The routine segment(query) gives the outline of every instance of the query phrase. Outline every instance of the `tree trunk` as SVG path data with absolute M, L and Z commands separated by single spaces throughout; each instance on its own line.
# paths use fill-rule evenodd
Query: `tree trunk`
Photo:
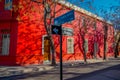
M 118 49 L 120 40 L 120 38 L 119 38 L 116 44 L 115 49 L 114 57 L 117 58 L 119 53 Z
M 48 26 L 47 21 L 47 17 L 48 13 L 49 13 L 51 12 L 47 12 L 47 10 L 45 6 L 44 7 L 44 12 L 45 10 L 44 15 L 44 24 L 47 34 L 49 38 L 51 47 L 52 54 L 51 58 L 52 56 L 52 60 L 51 65 L 54 65 L 52 66 L 56 65 L 55 56 L 55 51 L 53 39 L 52 38 L 51 29 L 50 25 L 51 27 L 50 23 Z M 46 3 L 47 2 L 44 2 L 44 6 Z
M 107 56 L 106 57 L 107 51 L 107 37 L 108 33 L 107 35 L 108 31 L 108 26 L 106 24 L 104 27 L 104 49 L 103 60 L 106 60 Z
M 103 60 L 106 60 L 106 39 L 104 39 L 104 51 Z
M 83 50 L 83 54 L 84 62 L 87 63 L 86 53 L 85 48 L 85 40 L 84 35 L 82 35 L 83 45 L 82 43 Z
M 55 56 L 55 52 L 54 43 L 52 37 L 51 31 L 49 30 L 47 24 L 46 26 L 46 21 L 44 20 L 45 27 L 47 32 L 47 34 L 49 38 L 51 47 L 52 54 L 51 58 L 52 56 L 52 60 L 51 65 L 56 65 Z

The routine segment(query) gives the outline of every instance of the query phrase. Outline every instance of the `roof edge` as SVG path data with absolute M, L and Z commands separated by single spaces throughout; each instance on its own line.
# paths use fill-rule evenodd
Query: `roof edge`
M 54 0 L 57 2 L 68 7 L 80 12 L 92 17 L 100 20 L 109 24 L 114 25 L 109 21 L 105 21 L 103 18 L 96 15 L 86 10 L 75 5 L 70 3 L 70 2 L 63 0 Z

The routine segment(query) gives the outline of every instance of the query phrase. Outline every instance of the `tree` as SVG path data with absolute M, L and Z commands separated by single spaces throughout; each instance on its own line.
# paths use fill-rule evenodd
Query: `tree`
M 38 21 L 38 25 L 41 21 L 42 23 L 43 21 L 44 27 L 46 31 L 43 32 L 46 32 L 49 38 L 51 47 L 52 55 L 52 60 L 51 64 L 54 65 L 56 65 L 55 56 L 55 52 L 54 45 L 51 32 L 51 25 L 53 24 L 53 20 L 55 17 L 56 12 L 55 11 L 56 1 L 54 0 L 25 0 L 21 1 L 16 3 L 17 2 L 13 2 L 16 4 L 13 4 L 13 13 L 19 14 L 18 13 L 20 14 L 18 15 L 13 15 L 16 16 L 17 21 L 19 21 L 21 23 L 28 25 L 28 23 L 32 23 L 34 24 L 36 20 L 36 24 Z M 38 18 L 35 18 L 33 21 L 33 17 L 36 17 Z M 34 15 L 35 14 L 37 15 Z
M 106 57 L 107 51 L 107 41 L 108 31 L 108 27 L 105 23 L 103 26 L 104 30 L 104 49 L 103 60 L 106 60 L 107 55 Z
M 41 0 L 43 1 L 39 0 L 32 0 L 32 1 L 37 3 L 40 4 L 41 3 L 43 5 L 44 11 L 44 18 L 43 16 L 44 20 L 44 24 L 47 34 L 49 38 L 51 47 L 52 55 L 52 61 L 51 65 L 56 65 L 55 56 L 55 48 L 52 36 L 51 31 L 51 25 L 53 24 L 53 20 L 55 17 L 56 13 L 57 13 L 64 8 L 62 7 L 58 10 L 56 10 L 56 7 L 57 1 L 61 1 L 59 0 Z M 42 2 L 40 2 L 40 1 L 41 1 Z
M 120 41 L 120 31 L 117 31 L 115 37 L 115 44 L 114 48 L 115 46 L 114 50 L 115 49 L 114 53 L 114 57 L 117 58 L 119 54 L 119 49 L 118 49 Z
M 83 16 L 79 17 L 78 21 L 79 19 L 78 27 L 79 25 L 79 33 L 81 37 L 82 41 L 82 50 L 84 62 L 87 63 L 87 55 L 86 55 L 88 50 L 87 49 L 88 44 L 86 44 L 86 40 L 85 36 L 88 34 L 92 34 L 88 32 L 90 31 L 87 31 L 90 29 L 90 25 L 94 26 L 94 20 L 90 20 L 89 18 L 85 17 L 81 17 Z M 82 24 L 82 25 L 81 26 L 81 24 Z M 91 53 L 90 52 L 90 54 L 91 54 Z M 93 56 L 93 55 L 92 54 L 92 56 Z
M 114 43 L 114 55 L 116 59 L 118 55 L 119 50 L 118 52 L 118 48 L 120 40 L 119 38 L 120 38 L 119 32 L 120 34 L 119 29 L 120 31 L 120 6 L 113 6 L 111 7 L 109 12 L 104 10 L 102 10 L 103 14 L 104 14 L 104 18 L 112 22 L 115 30 L 114 29 L 115 33 L 115 35 L 114 35 L 115 37 L 114 40 L 115 38 Z
M 51 65 L 56 65 L 56 61 L 55 61 L 55 48 L 54 48 L 54 42 L 53 42 L 52 34 L 51 34 L 51 25 L 52 25 L 52 22 L 55 17 L 55 7 L 56 7 L 56 3 L 55 0 L 52 1 L 51 0 L 42 0 L 42 4 L 44 8 L 44 24 L 47 34 L 48 35 L 50 42 L 50 45 L 51 45 L 51 50 L 52 50 L 52 62 Z M 31 0 L 39 4 L 41 2 L 37 0 Z M 49 23 L 47 21 L 49 16 Z M 54 8 L 53 10 L 52 8 Z M 50 1 L 51 1 L 51 2 Z M 53 13 L 53 14 L 52 13 Z M 52 15 L 51 14 L 52 14 Z
M 112 18 L 110 18 L 114 25 L 116 33 L 115 36 L 115 50 L 114 52 L 115 56 L 116 59 L 119 53 L 118 46 L 119 48 L 120 38 L 120 6 L 113 6 L 112 8 L 111 6 L 111 11 L 114 12 L 110 14 Z

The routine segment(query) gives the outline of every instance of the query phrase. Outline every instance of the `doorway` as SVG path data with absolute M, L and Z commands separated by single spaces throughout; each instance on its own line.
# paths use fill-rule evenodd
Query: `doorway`
M 43 44 L 43 50 L 42 51 L 43 55 L 43 59 L 45 63 L 48 62 L 50 62 L 50 42 L 49 37 L 45 35 L 44 37 L 43 35 L 43 42 L 42 40 Z

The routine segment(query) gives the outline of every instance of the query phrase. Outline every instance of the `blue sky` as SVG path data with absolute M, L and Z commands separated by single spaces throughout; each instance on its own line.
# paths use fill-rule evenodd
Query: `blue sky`
M 116 6 L 120 6 L 120 0 L 84 0 L 82 1 L 84 2 L 79 2 L 83 0 L 68 0 L 66 0 L 70 2 L 71 2 L 71 3 L 83 8 L 95 14 L 97 14 L 97 15 L 102 17 L 103 16 L 101 10 L 108 11 L 109 12 L 111 7 L 114 6 L 115 7 Z
M 119 22 L 120 18 L 120 12 L 115 12 L 117 13 L 113 12 L 116 7 L 119 7 L 120 9 L 120 0 L 66 0 L 70 2 L 71 2 L 71 3 L 76 5 L 82 8 L 95 14 L 103 18 L 108 21 L 110 21 L 114 24 L 114 28 L 117 29 L 119 29 L 120 31 L 120 24 L 118 23 L 114 23 L 118 20 Z M 105 12 L 107 12 L 107 16 L 109 14 L 113 15 L 111 14 L 117 14 L 117 18 L 110 16 L 112 17 L 108 16 L 107 18 Z M 113 7 L 115 8 L 112 8 Z M 112 20 L 114 21 L 111 21 Z

